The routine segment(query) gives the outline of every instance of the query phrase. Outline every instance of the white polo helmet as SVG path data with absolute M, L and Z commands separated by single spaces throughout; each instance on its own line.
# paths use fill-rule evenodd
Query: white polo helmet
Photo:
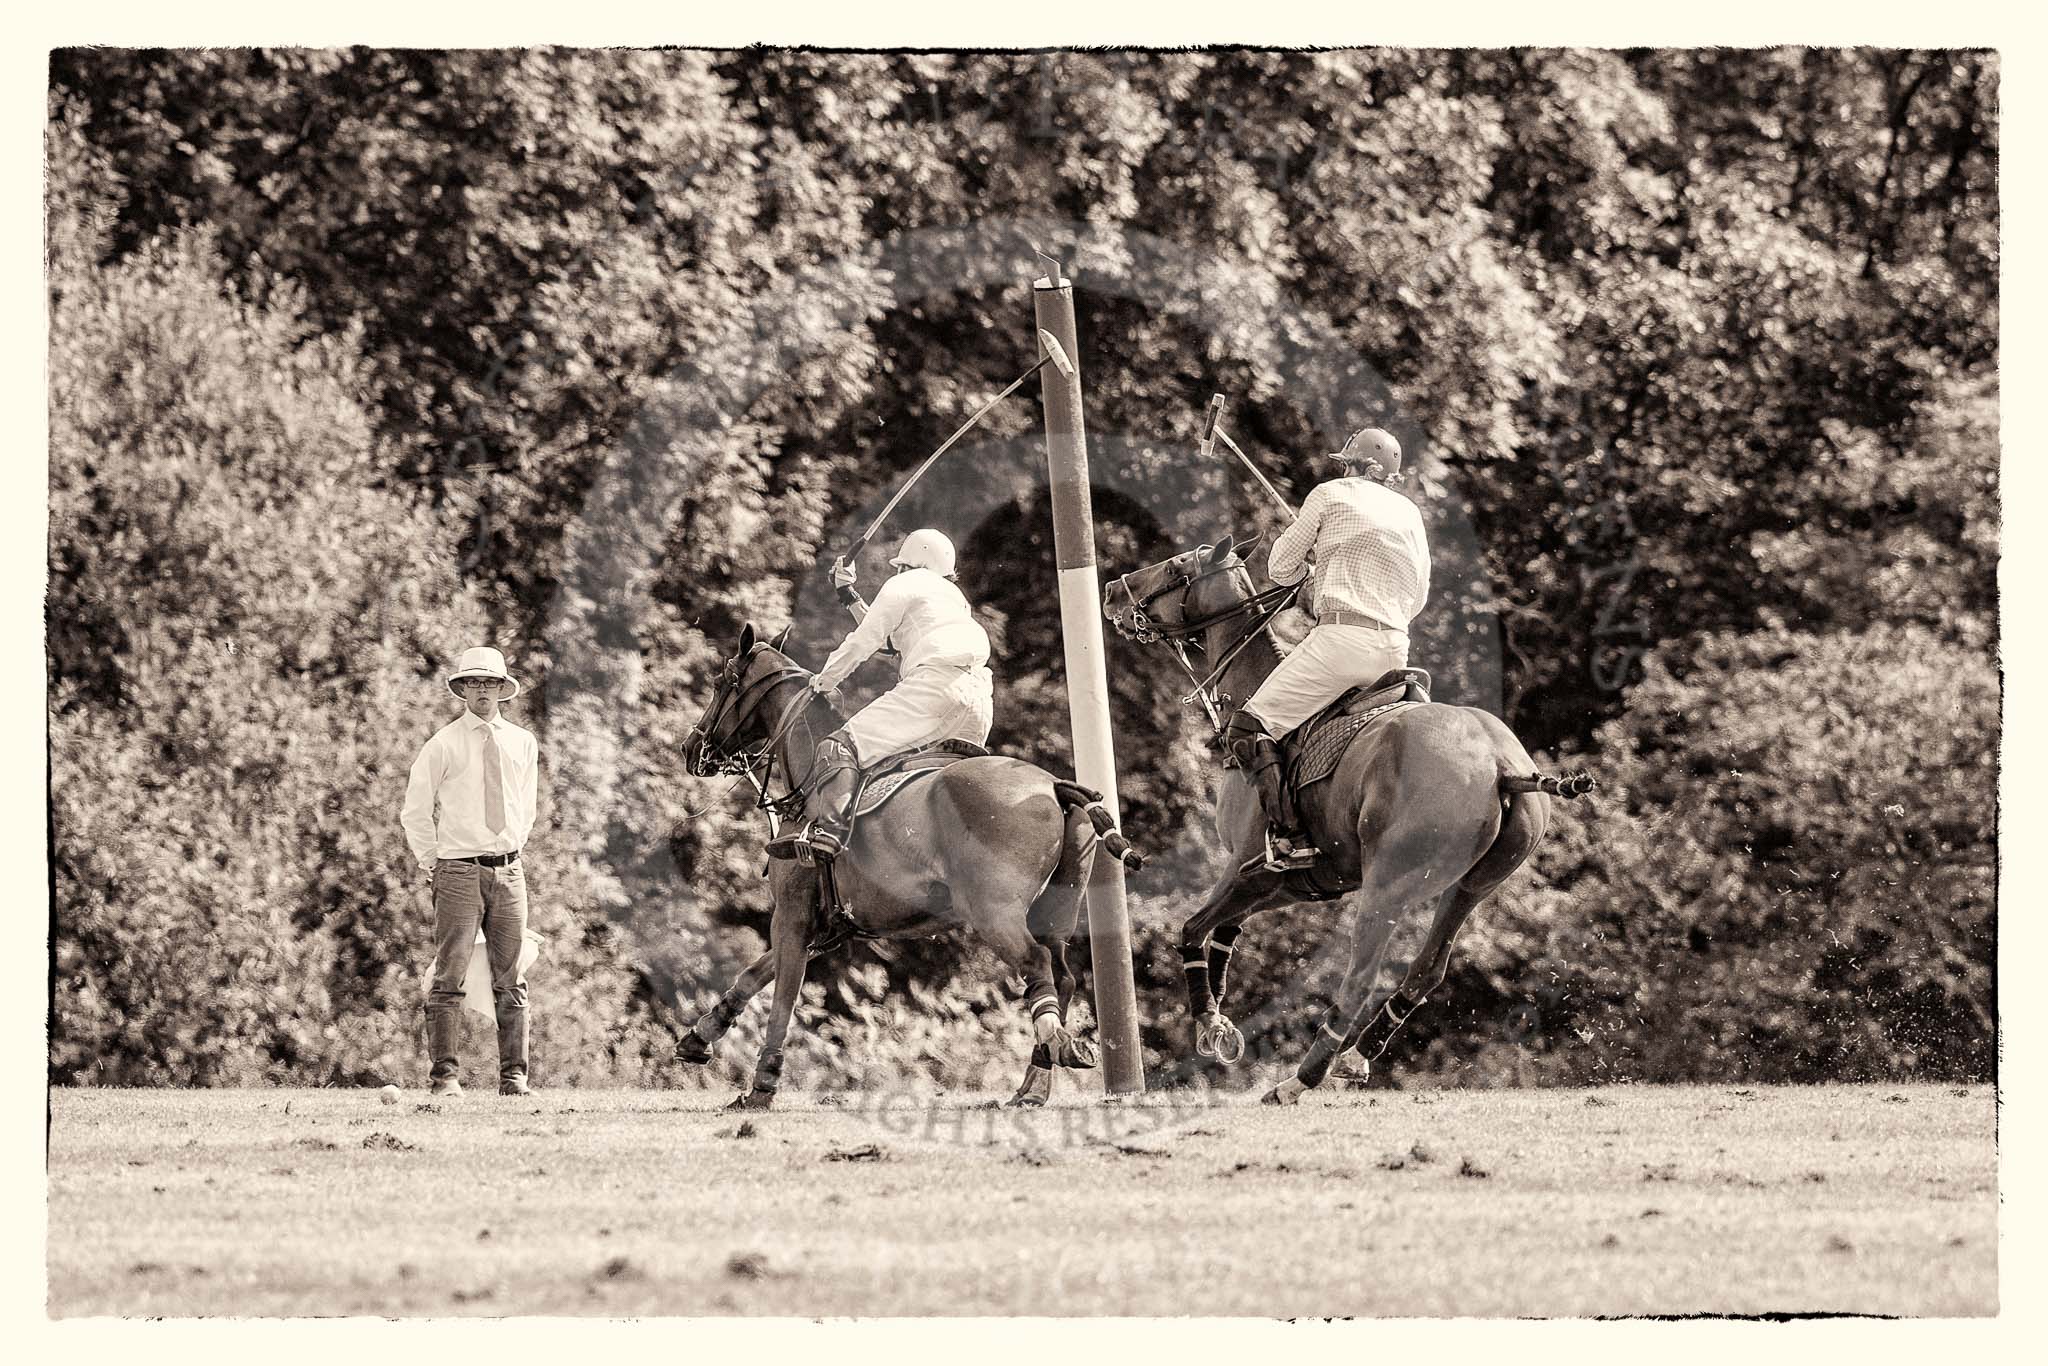
M 915 567 L 928 569 L 950 579 L 954 575 L 956 562 L 955 550 L 951 540 L 937 529 L 924 528 L 912 532 L 904 540 L 890 563 L 899 568 Z

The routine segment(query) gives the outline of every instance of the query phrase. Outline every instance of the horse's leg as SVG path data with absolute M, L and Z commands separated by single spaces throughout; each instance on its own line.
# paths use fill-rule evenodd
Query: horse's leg
M 1520 794 L 1504 800 L 1505 809 L 1501 830 L 1477 865 L 1440 901 L 1422 949 L 1400 985 L 1376 1014 L 1368 1016 L 1350 1041 L 1369 1065 L 1380 1058 L 1406 1020 L 1445 979 L 1453 940 L 1472 910 L 1528 859 L 1547 829 L 1549 799 L 1537 794 Z
M 1365 1003 L 1378 974 L 1396 922 L 1405 906 L 1404 890 L 1370 876 L 1357 895 L 1358 917 L 1350 963 L 1338 990 L 1294 1076 L 1284 1079 L 1262 1098 L 1265 1104 L 1295 1104 L 1303 1093 L 1324 1081 L 1354 1021 L 1363 1016 Z M 1387 881 L 1407 883 L 1404 877 Z
M 674 1060 L 688 1064 L 704 1064 L 711 1060 L 713 1047 L 728 1030 L 747 1005 L 774 977 L 774 952 L 771 948 L 755 960 L 711 1009 L 698 1019 L 678 1040 L 674 1053 Z M 852 931 L 843 927 L 832 927 L 820 938 L 808 944 L 806 951 L 807 961 L 813 960 L 838 947 L 852 937 Z
M 1053 1051 L 1048 1044 L 1035 1042 L 1023 1080 L 1009 1104 L 1023 1106 L 1042 1106 L 1050 1101 L 1055 1070 Z M 1058 1008 L 1058 1020 L 1064 1029 L 1068 1024 L 1070 1004 L 1078 983 L 1069 963 L 1066 940 L 1040 937 L 1037 941 L 1046 951 L 1051 961 Z M 1086 1048 L 1077 1038 L 1074 1042 L 1076 1048 Z
M 1217 925 L 1211 933 L 1207 958 L 1210 983 L 1216 1010 L 1220 1013 L 1226 997 L 1226 981 L 1230 958 L 1242 930 L 1241 918 Z
M 779 1087 L 785 1040 L 801 990 L 807 959 L 807 934 L 810 922 L 811 896 L 798 891 L 811 880 L 791 873 L 778 879 L 770 933 L 775 991 L 750 1092 L 735 1100 L 728 1109 L 768 1109 Z
M 1092 1068 L 1097 1062 L 1092 1048 L 1073 1038 L 1063 1023 L 1051 954 L 1025 927 L 1022 916 L 1002 916 L 995 923 L 978 926 L 981 936 L 1011 972 L 1022 976 L 1025 982 L 1024 1001 L 1032 1019 L 1035 1043 L 1023 1084 L 1008 1104 L 1020 1106 L 1041 1106 L 1049 1097 L 1053 1067 Z
M 1226 944 L 1235 940 L 1235 926 L 1248 915 L 1278 903 L 1279 874 L 1260 870 L 1244 877 L 1232 870 L 1184 925 L 1181 932 L 1181 947 L 1192 1021 L 1192 1043 L 1197 1055 L 1232 1063 L 1242 1056 L 1245 1040 L 1232 1022 L 1221 1012 L 1218 995 L 1212 986 L 1212 961 L 1219 976 L 1228 956 L 1228 946 L 1220 956 L 1213 952 L 1210 941 L 1221 926 L 1230 925 L 1234 931 Z
M 774 976 L 774 952 L 771 948 L 747 968 L 712 1008 L 699 1017 L 678 1040 L 674 1052 L 675 1061 L 688 1064 L 705 1064 L 712 1059 L 714 1045 L 730 1028 L 738 1015 L 752 999 Z
M 1076 807 L 1065 812 L 1060 860 L 1027 915 L 1027 928 L 1033 940 L 1044 952 L 1051 971 L 1059 1029 L 1065 1032 L 1076 979 L 1068 960 L 1067 945 L 1076 927 L 1095 844 L 1094 828 L 1084 808 Z M 1057 1060 L 1051 1043 L 1035 1040 L 1023 1080 L 1009 1104 L 1023 1106 L 1041 1106 L 1049 1102 Z M 1089 1061 L 1086 1046 L 1068 1036 L 1067 1052 L 1076 1061 Z

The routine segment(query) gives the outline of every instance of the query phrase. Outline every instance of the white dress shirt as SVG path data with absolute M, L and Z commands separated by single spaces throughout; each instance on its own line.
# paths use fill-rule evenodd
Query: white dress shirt
M 530 834 L 537 809 L 538 745 L 532 733 L 500 716 L 487 723 L 468 711 L 430 737 L 412 766 L 401 818 L 409 845 L 422 867 L 431 867 L 438 859 L 509 853 L 519 850 Z M 493 833 L 487 826 L 483 773 L 483 736 L 488 728 L 499 749 L 505 830 Z
M 1267 570 L 1277 584 L 1295 583 L 1302 575 L 1304 558 L 1313 550 L 1317 568 L 1312 614 L 1320 617 L 1335 609 L 1365 614 L 1392 630 L 1405 631 L 1427 600 L 1430 566 L 1425 532 L 1419 508 L 1405 496 L 1369 478 L 1349 477 L 1328 481 L 1313 488 L 1294 523 L 1274 543 Z
M 890 643 L 899 653 L 899 675 L 905 677 L 925 667 L 943 666 L 965 670 L 985 667 L 991 648 L 986 632 L 973 618 L 967 600 L 950 580 L 926 568 L 909 568 L 885 581 L 859 624 L 827 660 L 814 681 L 819 691 L 835 688 L 875 651 Z

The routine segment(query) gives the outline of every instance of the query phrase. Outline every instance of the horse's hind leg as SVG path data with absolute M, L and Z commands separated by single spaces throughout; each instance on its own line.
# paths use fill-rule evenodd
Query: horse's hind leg
M 1506 798 L 1501 830 L 1477 865 L 1439 902 L 1424 944 L 1402 982 L 1377 1013 L 1362 1019 L 1348 1041 L 1369 1064 L 1379 1059 L 1405 1021 L 1445 979 L 1452 943 L 1471 911 L 1527 860 L 1547 830 L 1548 798 L 1539 795 L 1523 794 Z
M 1010 1104 L 1035 1107 L 1049 1102 L 1056 1065 L 1090 1067 L 1096 1063 L 1090 1048 L 1067 1031 L 1070 1005 L 1077 983 L 1068 958 L 1068 944 L 1076 928 L 1095 843 L 1095 830 L 1084 808 L 1077 806 L 1066 811 L 1061 857 L 1045 886 L 1029 909 L 1025 922 L 1030 938 L 1044 954 L 1053 987 L 1058 1031 L 1066 1040 L 1056 1056 L 1054 1044 L 1041 1037 L 1036 1041 L 1022 1082 Z M 1034 1010 L 1034 1031 L 1040 1029 Z
M 1034 938 L 1019 922 L 998 927 L 982 926 L 981 935 L 1010 971 L 1024 977 L 1024 1000 L 1033 1022 L 1035 1045 L 1023 1082 L 1009 1104 L 1023 1106 L 1043 1105 L 1050 1097 L 1052 1071 L 1055 1067 L 1092 1068 L 1097 1062 L 1093 1049 L 1073 1036 L 1064 1025 L 1059 988 L 1056 983 L 1053 958 L 1046 944 Z
M 1350 962 L 1342 982 L 1294 1076 L 1284 1079 L 1262 1098 L 1266 1104 L 1295 1104 L 1303 1093 L 1324 1081 L 1354 1022 L 1363 1018 L 1366 1001 L 1377 976 L 1396 922 L 1408 899 L 1369 880 L 1358 894 L 1359 917 Z

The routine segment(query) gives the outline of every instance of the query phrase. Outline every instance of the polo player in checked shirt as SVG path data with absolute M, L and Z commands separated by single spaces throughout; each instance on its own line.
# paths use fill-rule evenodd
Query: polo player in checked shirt
M 1408 664 L 1408 626 L 1425 605 L 1431 567 L 1420 509 L 1392 486 L 1398 480 L 1402 453 L 1394 437 L 1379 428 L 1358 430 L 1332 459 L 1342 463 L 1343 474 L 1313 488 L 1292 525 L 1274 542 L 1267 571 L 1276 584 L 1294 584 L 1304 577 L 1308 557 L 1316 563 L 1312 602 L 1303 604 L 1317 624 L 1228 721 L 1224 736 L 1229 756 L 1255 783 L 1270 830 L 1267 866 L 1280 870 L 1312 866 L 1318 852 L 1308 844 L 1283 777 L 1278 741 L 1352 687 L 1368 684 Z
M 401 818 L 410 848 L 422 872 L 430 877 L 435 918 L 436 954 L 426 1010 L 431 1089 L 433 1095 L 460 1096 L 457 1049 L 466 972 L 479 925 L 485 937 L 496 1013 L 500 1092 L 509 1095 L 529 1095 L 527 986 L 518 968 L 529 908 L 519 851 L 533 827 L 537 805 L 538 747 L 534 734 L 502 717 L 499 706 L 519 694 L 500 651 L 481 646 L 464 651 L 446 686 L 466 704 L 462 715 L 429 738 L 412 766 Z

